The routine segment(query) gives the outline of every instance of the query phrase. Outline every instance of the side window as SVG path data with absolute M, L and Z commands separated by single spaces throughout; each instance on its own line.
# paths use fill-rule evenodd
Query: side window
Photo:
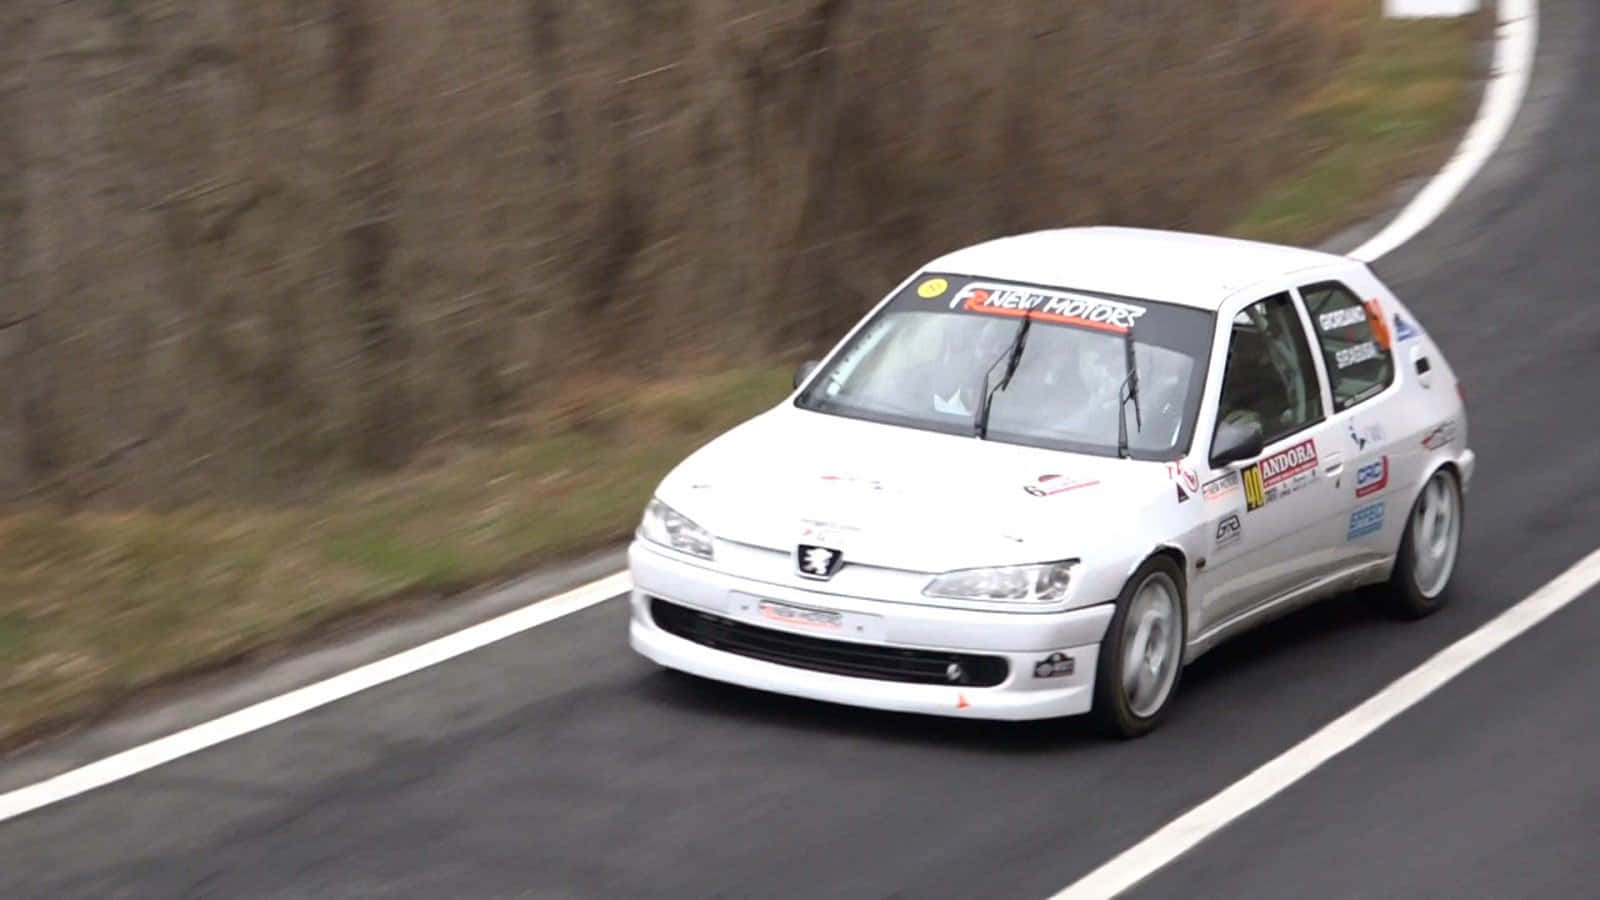
M 1271 443 L 1322 420 L 1321 394 L 1310 347 L 1290 295 L 1283 293 L 1261 300 L 1240 312 L 1234 320 L 1219 402 L 1219 421 L 1256 421 L 1260 426 L 1265 442 Z
M 1387 326 L 1376 303 L 1366 304 L 1340 282 L 1326 282 L 1302 288 L 1301 293 L 1315 328 L 1330 379 L 1335 411 L 1343 411 L 1381 392 L 1394 382 L 1394 369 Z

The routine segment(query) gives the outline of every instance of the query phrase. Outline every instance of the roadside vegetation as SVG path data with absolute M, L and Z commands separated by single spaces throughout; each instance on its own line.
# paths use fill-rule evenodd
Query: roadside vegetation
M 657 21 L 619 0 L 580 24 L 533 2 L 516 22 L 422 2 L 384 16 L 382 5 L 330 1 L 310 28 L 339 49 L 332 68 L 292 56 L 318 43 L 272 44 L 304 4 L 252 4 L 254 22 L 226 22 L 152 3 L 109 4 L 116 14 L 26 0 L 0 16 L 0 30 L 69 49 L 0 59 L 0 74 L 30 89 L 0 93 L 1 183 L 0 281 L 30 305 L 0 310 L 0 585 L 0 751 L 112 707 L 139 688 L 280 647 L 337 623 L 445 599 L 466 587 L 624 539 L 658 478 L 697 445 L 783 397 L 796 362 L 823 347 L 908 268 L 938 250 L 1003 232 L 1094 221 L 1199 229 L 1308 244 L 1383 207 L 1393 187 L 1447 156 L 1471 108 L 1472 50 L 1486 22 L 1386 22 L 1376 0 L 1242 1 L 1226 17 L 1185 0 L 1139 6 L 1013 0 L 922 23 L 917 4 L 684 0 Z M 120 108 L 101 104 L 103 60 L 121 58 L 134 73 Z M 240 120 L 236 79 L 255 78 L 255 119 Z

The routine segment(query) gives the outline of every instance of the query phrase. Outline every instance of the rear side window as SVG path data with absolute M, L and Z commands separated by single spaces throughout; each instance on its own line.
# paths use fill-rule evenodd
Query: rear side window
M 1301 288 L 1301 293 L 1313 323 L 1331 383 L 1335 411 L 1343 411 L 1380 393 L 1394 382 L 1394 370 L 1388 329 L 1377 301 L 1366 303 L 1340 282 L 1325 282 Z

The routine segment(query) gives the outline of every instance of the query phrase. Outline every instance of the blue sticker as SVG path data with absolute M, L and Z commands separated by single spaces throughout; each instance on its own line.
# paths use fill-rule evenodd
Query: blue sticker
M 1416 327 L 1398 313 L 1394 315 L 1396 341 L 1403 342 L 1418 338 L 1421 333 Z
M 1347 534 L 1347 540 L 1352 540 L 1378 532 L 1383 528 L 1384 520 L 1384 502 L 1379 502 L 1357 509 L 1351 514 Z

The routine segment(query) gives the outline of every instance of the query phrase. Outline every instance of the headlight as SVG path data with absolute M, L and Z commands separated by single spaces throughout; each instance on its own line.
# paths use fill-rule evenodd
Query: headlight
M 923 590 L 924 595 L 938 598 L 1047 605 L 1062 601 L 1066 596 L 1072 569 L 1078 564 L 1077 559 L 1029 565 L 961 570 L 945 573 L 933 579 Z
M 638 533 L 645 539 L 709 560 L 713 558 L 712 541 L 710 533 L 700 526 L 653 497 L 645 509 Z

